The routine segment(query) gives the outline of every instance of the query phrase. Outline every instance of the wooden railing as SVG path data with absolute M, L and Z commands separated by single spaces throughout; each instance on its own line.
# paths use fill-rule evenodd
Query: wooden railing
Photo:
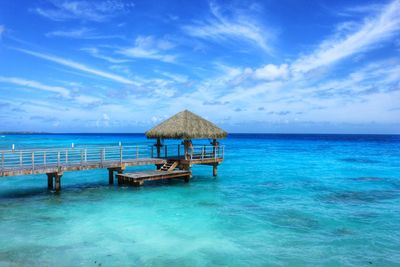
M 196 145 L 189 148 L 187 155 L 186 154 L 187 159 L 207 159 L 220 158 L 224 158 L 224 146 L 217 146 L 215 147 L 211 145 Z M 160 149 L 160 153 L 159 158 L 185 158 L 184 145 L 169 144 L 171 145 L 163 145 Z M 157 157 L 157 149 L 154 145 L 151 150 L 151 157 Z
M 139 145 L 135 146 L 117 146 L 97 147 L 99 146 L 88 147 L 60 149 L 23 150 L 10 150 L 0 151 L 0 171 L 19 170 L 29 169 L 34 170 L 38 168 L 57 167 L 79 166 L 83 166 L 96 163 L 102 166 L 112 162 L 120 162 L 121 164 L 125 162 L 142 158 L 149 158 L 150 147 L 146 145 Z
M 6 150 L 0 151 L 0 171 L 31 170 L 33 171 L 42 168 L 48 168 L 75 167 L 73 166 L 84 167 L 93 164 L 98 164 L 99 168 L 106 166 L 110 163 L 118 163 L 122 164 L 127 162 L 141 159 L 158 158 L 157 152 L 155 147 L 151 145 L 134 145 L 124 146 L 120 146 L 103 146 L 74 147 L 61 149 L 16 150 Z M 177 158 L 194 160 L 195 159 L 220 159 L 224 157 L 224 146 L 215 146 L 206 145 L 194 146 L 188 149 L 187 155 L 185 155 L 183 145 L 162 145 L 159 158 Z

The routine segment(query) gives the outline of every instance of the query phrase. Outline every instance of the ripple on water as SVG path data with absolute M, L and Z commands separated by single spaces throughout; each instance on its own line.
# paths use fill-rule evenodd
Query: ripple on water
M 370 203 L 379 202 L 384 200 L 388 200 L 395 199 L 399 197 L 399 192 L 392 190 L 371 190 L 367 191 L 347 191 L 333 192 L 328 194 L 322 195 L 318 197 L 320 201 L 331 203 Z
M 375 177 L 354 177 L 356 178 L 352 178 L 351 180 L 359 182 L 367 182 L 385 184 L 391 186 L 397 189 L 400 189 L 400 179 L 396 178 L 396 179 L 391 178 Z
M 267 218 L 269 222 L 276 226 L 290 229 L 294 231 L 307 232 L 319 229 L 320 225 L 317 219 L 315 219 L 315 216 L 296 210 L 288 209 L 290 210 L 286 210 L 280 211 L 274 214 L 271 217 Z
M 350 163 L 359 163 L 364 164 L 362 163 L 368 164 L 372 164 L 381 163 L 381 161 L 375 160 L 364 158 L 343 158 L 338 160 L 341 160 L 339 161 Z

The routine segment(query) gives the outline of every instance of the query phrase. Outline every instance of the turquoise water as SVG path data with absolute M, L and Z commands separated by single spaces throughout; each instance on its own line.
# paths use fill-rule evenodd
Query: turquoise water
M 193 169 L 194 178 L 187 184 L 177 181 L 147 183 L 143 188 L 108 186 L 107 170 L 64 173 L 62 193 L 46 192 L 47 180 L 45 175 L 37 175 L 0 178 L 0 266 L 400 266 L 400 136 L 292 135 L 231 135 L 223 142 L 226 146 L 225 160 L 219 169 L 219 176 L 213 179 L 211 166 L 198 166 Z M 10 148 L 13 143 L 18 148 L 54 146 L 67 146 L 71 144 L 85 144 L 150 143 L 141 135 L 6 135 L 0 138 L 0 149 Z

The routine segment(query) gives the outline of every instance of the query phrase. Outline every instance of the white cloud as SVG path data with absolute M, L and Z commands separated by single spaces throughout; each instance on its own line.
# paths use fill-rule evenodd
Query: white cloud
M 67 100 L 71 100 L 83 105 L 89 105 L 102 103 L 101 99 L 97 97 L 87 95 L 77 94 L 72 90 L 65 88 L 67 87 L 47 85 L 40 82 L 26 79 L 17 77 L 8 77 L 0 76 L 0 83 L 8 83 L 24 87 L 27 87 L 44 91 L 49 92 L 55 93 L 60 96 Z
M 78 19 L 99 22 L 104 21 L 110 18 L 118 15 L 122 13 L 126 13 L 130 11 L 134 6 L 134 4 L 130 2 L 126 2 L 118 0 L 96 1 L 87 1 L 83 0 L 79 1 L 71 1 L 61 0 L 59 1 L 49 1 L 46 7 L 38 7 L 32 10 L 42 16 L 55 21 L 62 21 L 74 19 Z
M 189 81 L 187 80 L 189 80 L 187 76 L 173 73 L 165 72 L 158 72 L 164 76 L 169 78 L 176 82 L 181 83 L 185 83 Z
M 263 67 L 255 70 L 254 73 L 254 77 L 257 79 L 264 80 L 268 80 L 285 79 L 288 77 L 289 73 L 288 65 L 286 64 L 279 65 L 268 64 Z
M 49 86 L 36 81 L 28 80 L 22 78 L 12 77 L 6 77 L 0 76 L 0 82 L 10 83 L 15 85 L 24 86 L 37 89 L 51 92 L 56 93 L 64 97 L 69 97 L 71 92 L 67 89 L 63 87 L 55 86 Z
M 88 53 L 92 56 L 97 58 L 102 59 L 114 64 L 125 63 L 130 61 L 132 60 L 125 59 L 121 59 L 115 58 L 101 54 L 98 48 L 92 47 L 88 48 L 83 48 L 79 50 L 84 51 Z
M 106 78 L 110 80 L 124 84 L 130 84 L 132 85 L 136 83 L 133 81 L 118 75 L 99 70 L 90 67 L 80 63 L 59 57 L 51 55 L 36 52 L 24 49 L 16 48 L 14 48 L 14 49 L 24 53 L 56 63 L 65 66 L 78 70 L 95 75 L 101 77 Z
M 3 36 L 6 30 L 5 26 L 4 25 L 0 25 L 0 42 L 2 40 L 2 36 Z
M 218 6 L 211 3 L 210 5 L 210 9 L 213 16 L 210 18 L 203 21 L 198 21 L 191 25 L 183 26 L 183 30 L 189 35 L 207 40 L 211 39 L 218 42 L 221 41 L 240 40 L 249 42 L 259 47 L 268 53 L 272 53 L 270 42 L 272 38 L 271 32 L 266 31 L 263 27 L 255 22 L 250 16 L 240 15 L 236 15 L 231 18 L 222 15 Z
M 171 63 L 175 61 L 176 57 L 175 55 L 165 54 L 165 51 L 172 49 L 175 45 L 167 40 L 159 39 L 152 36 L 140 36 L 136 38 L 134 47 L 122 49 L 117 52 L 126 56 L 134 58 L 138 58 L 151 59 L 158 60 Z
M 101 35 L 97 34 L 94 30 L 90 28 L 83 27 L 81 28 L 69 30 L 60 30 L 49 32 L 44 35 L 47 37 L 61 37 L 65 38 L 84 39 L 89 39 L 93 40 L 100 39 L 109 39 L 118 38 L 123 39 L 124 37 L 120 35 Z
M 364 23 L 360 25 L 357 30 L 340 38 L 341 37 L 325 40 L 327 41 L 322 42 L 318 49 L 311 54 L 300 58 L 292 64 L 292 70 L 296 72 L 307 72 L 320 67 L 328 66 L 338 61 L 358 53 L 366 51 L 396 35 L 400 29 L 400 0 L 395 0 L 384 8 L 382 12 L 375 17 L 365 19 Z

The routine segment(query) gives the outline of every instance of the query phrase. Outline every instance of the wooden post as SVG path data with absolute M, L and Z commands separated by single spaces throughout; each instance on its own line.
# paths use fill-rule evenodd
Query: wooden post
M 22 169 L 23 164 L 22 151 L 20 153 L 20 166 Z
M 218 164 L 216 163 L 214 164 L 213 165 L 213 174 L 214 178 L 216 175 L 217 177 L 218 171 L 217 167 L 218 169 Z
M 55 191 L 58 192 L 61 190 L 61 180 L 62 174 L 58 173 L 56 173 L 54 174 L 55 180 Z
M 53 183 L 54 173 L 47 173 L 48 185 L 48 190 L 53 190 Z
M 114 182 L 114 170 L 112 169 L 108 169 L 109 175 L 109 183 L 111 186 Z
M 189 175 L 184 178 L 184 182 L 187 183 L 189 182 L 191 178 L 191 174 Z
M 46 151 L 44 151 L 43 157 L 43 161 L 45 168 L 47 164 L 46 163 Z

